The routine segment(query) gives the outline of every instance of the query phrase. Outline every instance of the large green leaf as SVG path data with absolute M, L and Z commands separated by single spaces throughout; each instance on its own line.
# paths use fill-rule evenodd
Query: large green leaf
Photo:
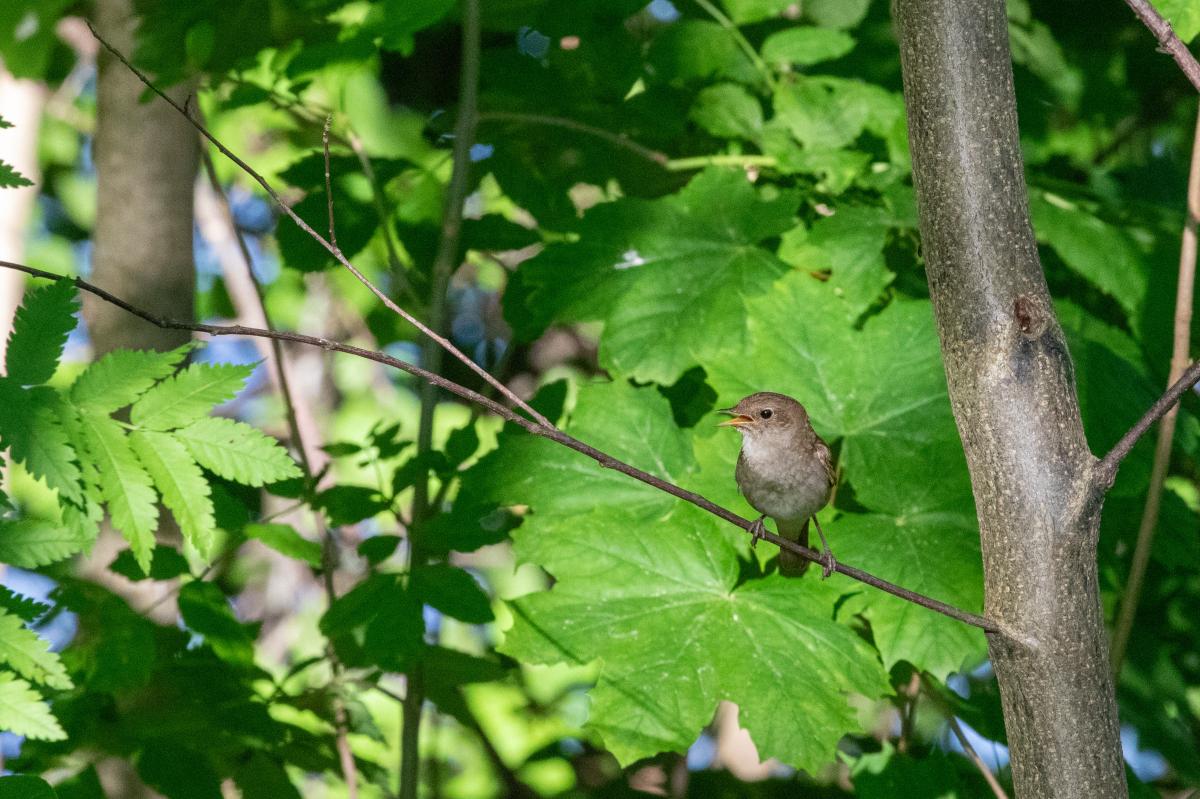
M 528 326 L 527 311 L 540 321 L 600 319 L 606 323 L 601 342 L 601 360 L 614 371 L 637 378 L 670 384 L 699 360 L 728 345 L 744 343 L 745 297 L 764 292 L 787 268 L 777 257 L 756 245 L 793 227 L 797 196 L 787 191 L 764 199 L 741 171 L 712 169 L 701 174 L 678 194 L 659 200 L 626 199 L 592 208 L 582 223 L 579 242 L 552 246 L 521 269 L 530 294 L 526 308 L 510 307 L 506 311 L 514 324 Z
M 5 443 L 11 444 L 10 454 L 14 460 L 24 465 L 34 477 L 44 479 L 49 487 L 57 490 L 61 497 L 74 503 L 83 502 L 82 474 L 78 462 L 78 456 L 62 423 L 64 414 L 69 413 L 56 392 L 42 386 L 29 390 L 16 388 L 9 378 L 0 378 L 3 384 L 0 394 L 4 397 L 5 405 L 4 417 L 0 424 Z
M 71 400 L 76 406 L 97 412 L 109 413 L 130 404 L 157 381 L 171 374 L 192 346 L 185 345 L 176 349 L 164 352 L 129 350 L 116 350 L 107 354 L 87 367 L 76 379 L 70 391 Z
M 68 335 L 77 323 L 74 314 L 78 307 L 75 287 L 70 280 L 60 280 L 50 284 L 30 288 L 26 293 L 23 303 L 16 313 L 5 355 L 6 372 L 8 377 L 23 385 L 40 384 L 50 379 L 56 368 Z
M 120 425 L 107 415 L 86 412 L 81 415 L 83 430 L 91 456 L 99 472 L 100 488 L 114 526 L 128 541 L 143 572 L 149 573 L 158 519 L 157 499 L 150 476 L 135 455 Z
M 25 519 L 13 522 L 0 522 L 0 562 L 22 568 L 34 568 L 62 560 L 83 549 L 83 543 L 73 529 L 49 521 L 37 519 Z
M 206 417 L 173 432 L 200 465 L 223 477 L 246 485 L 257 486 L 300 476 L 300 470 L 277 441 L 247 424 L 221 417 Z
M 150 476 L 161 495 L 163 503 L 171 512 L 186 539 L 205 557 L 211 556 L 216 530 L 209 485 L 199 467 L 181 442 L 169 434 L 134 431 L 129 438 L 130 446 Z
M 27 682 L 9 673 L 0 671 L 0 728 L 8 732 L 39 740 L 56 741 L 66 739 L 67 735 L 42 698 Z
M 692 506 L 541 439 L 507 436 L 498 452 L 482 460 L 473 476 L 499 502 L 529 504 L 532 512 L 515 536 L 519 557 L 542 565 L 558 579 L 553 591 L 526 596 L 514 603 L 516 622 L 505 642 L 504 651 L 531 662 L 601 662 L 600 681 L 592 693 L 591 723 L 622 762 L 688 746 L 710 720 L 718 699 L 734 700 L 760 752 L 810 770 L 832 759 L 838 738 L 859 725 L 846 697 L 850 692 L 875 697 L 887 692 L 886 679 L 872 649 L 833 618 L 837 591 L 818 580 L 799 582 L 777 577 L 742 583 L 738 552 L 748 552 L 745 535 Z M 687 434 L 675 427 L 667 402 L 653 389 L 635 389 L 625 384 L 602 384 L 582 388 L 570 425 L 571 433 L 601 445 L 611 454 L 673 480 L 685 479 L 697 468 Z M 663 692 L 662 685 L 685 685 L 687 690 Z M 766 673 L 769 692 L 756 687 Z
M 22 677 L 57 689 L 70 690 L 72 683 L 63 664 L 58 655 L 50 651 L 48 642 L 26 627 L 18 616 L 0 610 L 0 662 L 6 665 Z
M 207 415 L 213 406 L 232 399 L 242 387 L 254 369 L 254 365 L 224 364 L 203 364 L 197 363 L 162 381 L 142 395 L 132 406 L 130 418 L 133 424 L 151 430 L 167 430 L 186 425 Z

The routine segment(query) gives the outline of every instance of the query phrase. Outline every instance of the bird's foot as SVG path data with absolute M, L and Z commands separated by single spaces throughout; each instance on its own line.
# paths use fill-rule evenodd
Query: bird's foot
M 758 542 L 764 538 L 766 530 L 764 524 L 765 514 L 759 517 L 752 523 L 748 529 L 752 537 L 751 542 L 752 549 L 756 548 Z
M 821 562 L 822 570 L 822 580 L 826 579 L 837 570 L 837 561 L 832 552 L 827 548 L 825 548 Z

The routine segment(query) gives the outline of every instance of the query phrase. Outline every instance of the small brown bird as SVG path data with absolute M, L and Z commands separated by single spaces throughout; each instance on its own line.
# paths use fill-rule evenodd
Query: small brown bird
M 804 406 L 786 395 L 770 392 L 761 392 L 747 396 L 734 406 L 720 411 L 734 417 L 719 424 L 734 427 L 742 434 L 742 445 L 735 472 L 739 489 L 751 506 L 761 513 L 751 530 L 754 546 L 764 533 L 763 519 L 768 516 L 775 520 L 780 536 L 808 547 L 808 520 L 815 522 L 824 550 L 823 576 L 828 578 L 836 563 L 815 515 L 829 500 L 835 479 L 829 446 L 815 433 Z M 809 561 L 782 548 L 779 557 L 780 574 L 799 577 L 808 568 Z

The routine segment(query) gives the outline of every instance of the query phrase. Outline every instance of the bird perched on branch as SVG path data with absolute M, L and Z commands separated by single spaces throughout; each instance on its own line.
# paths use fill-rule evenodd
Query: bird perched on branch
M 815 433 L 803 404 L 785 395 L 771 392 L 761 392 L 747 396 L 734 406 L 720 411 L 733 417 L 719 424 L 736 428 L 742 434 L 742 446 L 735 472 L 739 489 L 750 505 L 762 514 L 750 529 L 755 546 L 765 530 L 763 520 L 768 516 L 775 520 L 779 535 L 807 547 L 809 520 L 815 524 L 823 546 L 823 576 L 828 577 L 836 563 L 815 515 L 829 501 L 835 478 L 829 446 Z M 781 548 L 779 558 L 780 574 L 799 577 L 807 568 L 810 562 L 797 554 Z

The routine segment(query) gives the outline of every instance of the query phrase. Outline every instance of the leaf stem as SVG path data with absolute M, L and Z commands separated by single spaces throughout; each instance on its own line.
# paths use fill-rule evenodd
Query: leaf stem
M 711 155 L 677 158 L 668 160 L 664 165 L 665 169 L 672 171 L 685 171 L 702 169 L 708 166 L 735 166 L 744 168 L 757 167 L 773 168 L 779 163 L 774 156 L 750 154 L 718 154 Z
M 728 31 L 738 45 L 764 79 L 768 86 L 773 91 L 777 89 L 775 77 L 770 67 L 746 38 L 735 23 L 727 16 L 713 3 L 708 0 L 695 0 L 696 4 L 712 17 L 715 21 Z

